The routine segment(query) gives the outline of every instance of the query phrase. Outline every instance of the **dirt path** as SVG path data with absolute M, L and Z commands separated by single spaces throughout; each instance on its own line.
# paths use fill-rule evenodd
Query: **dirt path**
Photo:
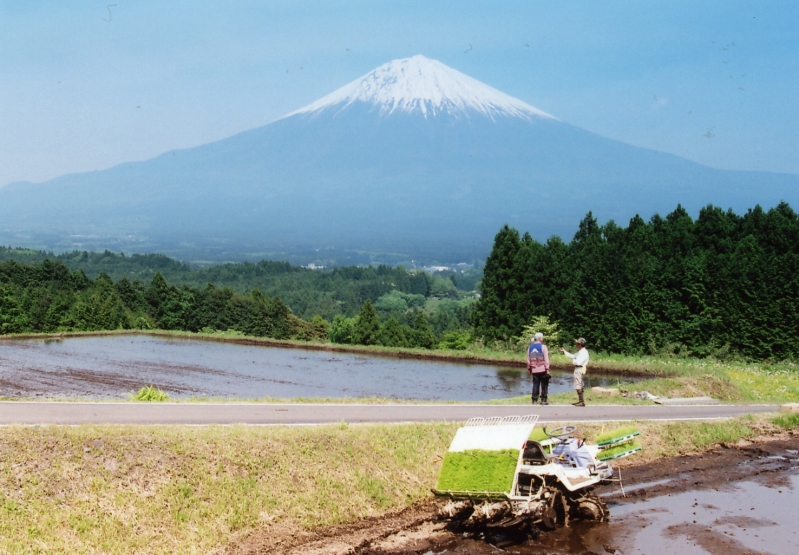
M 799 492 L 790 490 L 792 477 L 799 477 L 799 433 L 787 434 L 717 448 L 699 455 L 678 457 L 652 465 L 632 466 L 621 471 L 626 497 L 617 484 L 602 487 L 598 492 L 611 505 L 611 513 L 621 515 L 610 523 L 581 523 L 521 544 L 493 545 L 479 538 L 467 538 L 452 533 L 434 519 L 435 504 L 433 500 L 418 504 L 400 513 L 323 530 L 313 534 L 272 528 L 259 531 L 230 545 L 225 555 L 250 555 L 255 553 L 334 555 L 403 555 L 447 552 L 477 554 L 498 553 L 502 547 L 507 552 L 524 554 L 543 553 L 569 554 L 574 553 L 637 553 L 635 536 L 650 526 L 670 545 L 685 544 L 683 552 L 731 554 L 781 552 L 767 548 L 762 551 L 748 547 L 759 535 L 760 528 L 777 525 L 776 516 L 761 513 L 778 510 L 780 505 L 769 502 L 757 503 L 754 494 L 747 494 L 747 507 L 720 507 L 698 501 L 675 511 L 684 522 L 671 523 L 660 515 L 668 512 L 668 503 L 676 504 L 680 496 L 699 499 L 703 495 L 728 495 L 742 484 L 753 483 L 764 487 L 779 500 L 790 502 Z M 716 518 L 711 524 L 698 522 L 697 511 L 709 518 Z M 651 500 L 666 503 L 666 507 L 646 507 Z M 797 534 L 788 526 L 781 526 L 782 534 Z M 743 511 L 740 515 L 718 514 L 734 510 Z M 663 520 L 661 530 L 653 525 L 659 517 Z M 761 532 L 766 539 L 770 532 Z

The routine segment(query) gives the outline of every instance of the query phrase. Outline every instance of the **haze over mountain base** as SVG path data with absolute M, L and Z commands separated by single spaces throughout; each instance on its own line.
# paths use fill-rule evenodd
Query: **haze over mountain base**
M 16 183 L 0 188 L 0 243 L 61 250 L 81 248 L 146 252 L 159 251 L 184 260 L 286 259 L 296 262 L 349 263 L 422 261 L 453 262 L 483 259 L 490 249 L 494 235 L 506 223 L 543 240 L 554 234 L 569 239 L 589 209 L 602 221 L 613 219 L 624 224 L 637 213 L 647 219 L 657 211 L 664 215 L 680 203 L 692 214 L 709 203 L 741 212 L 757 204 L 770 208 L 782 200 L 799 205 L 799 175 L 716 170 L 675 156 L 623 144 L 571 126 L 439 63 L 420 56 L 390 63 L 305 108 L 265 126 L 214 143 L 99 172 L 63 176 L 43 184 Z

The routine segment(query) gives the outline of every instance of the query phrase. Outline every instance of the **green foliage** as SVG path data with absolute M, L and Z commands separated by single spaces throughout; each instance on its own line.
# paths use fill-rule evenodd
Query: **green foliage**
M 438 480 L 437 491 L 459 491 L 501 493 L 510 491 L 520 451 L 510 449 L 499 451 L 469 450 L 462 452 L 447 452 L 444 458 Z
M 0 263 L 0 333 L 58 332 L 130 329 L 161 329 L 197 332 L 203 330 L 208 332 L 288 339 L 319 340 L 328 338 L 328 323 L 319 317 L 309 322 L 295 316 L 279 297 L 270 298 L 256 289 L 245 294 L 237 293 L 228 287 L 218 288 L 208 283 L 203 289 L 171 286 L 159 271 L 155 274 L 148 285 L 122 278 L 116 283 L 104 272 L 92 281 L 81 271 L 70 272 L 61 262 L 46 261 L 25 265 L 10 261 Z
M 550 322 L 549 316 L 534 316 L 531 320 L 530 324 L 524 326 L 520 335 L 515 338 L 517 346 L 524 348 L 528 346 L 536 333 L 542 333 L 544 337 L 544 342 L 552 346 L 557 346 L 562 342 L 561 331 L 557 322 Z
M 408 292 L 412 294 L 421 295 L 427 298 L 431 293 L 432 277 L 424 271 L 417 271 L 410 275 L 408 282 L 409 284 L 409 288 Z
M 330 323 L 326 321 L 319 315 L 313 317 L 310 323 L 293 315 L 290 315 L 289 320 L 291 331 L 291 337 L 295 339 L 307 341 L 327 341 L 329 336 Z
M 342 344 L 352 344 L 354 341 L 353 336 L 356 320 L 355 318 L 348 318 L 342 315 L 337 315 L 331 324 L 329 330 L 329 338 L 331 342 Z
M 403 328 L 395 318 L 391 317 L 382 327 L 380 331 L 380 344 L 387 347 L 408 347 L 409 345 L 408 339 Z
M 421 295 L 403 293 L 397 290 L 393 290 L 385 294 L 375 301 L 374 306 L 377 310 L 389 312 L 405 311 L 411 308 L 420 308 L 424 306 L 425 302 L 425 297 Z
M 374 306 L 376 309 L 386 311 L 404 311 L 409 308 L 408 303 L 401 292 L 395 290 L 385 294 L 375 301 Z
M 427 349 L 435 349 L 437 342 L 435 335 L 431 329 L 425 313 L 421 311 L 417 313 L 413 323 L 413 329 L 411 333 L 411 346 Z
M 789 430 L 799 429 L 799 413 L 790 413 L 788 414 L 781 414 L 776 417 L 772 419 L 772 423 L 784 429 Z
M 197 331 L 205 327 L 222 332 L 230 327 L 245 334 L 265 337 L 322 340 L 326 337 L 337 343 L 354 343 L 349 326 L 340 318 L 336 327 L 332 323 L 337 317 L 354 318 L 368 299 L 373 304 L 382 323 L 393 317 L 400 325 L 409 343 L 416 311 L 426 310 L 432 332 L 437 338 L 449 331 L 470 328 L 471 307 L 461 299 L 457 284 L 473 290 L 482 273 L 471 268 L 453 272 L 431 274 L 425 271 L 380 265 L 376 267 L 341 267 L 319 271 L 275 261 L 222 264 L 204 268 L 195 268 L 160 255 L 127 255 L 108 252 L 96 253 L 76 251 L 57 255 L 40 251 L 0 247 L 0 333 L 113 329 L 163 329 Z M 88 291 L 88 300 L 76 293 L 96 287 L 98 292 Z M 431 296 L 434 284 L 438 294 L 447 296 L 445 300 Z M 428 300 L 435 304 L 425 307 Z
M 454 280 L 435 274 L 434 273 L 430 291 L 432 296 L 443 298 L 458 298 L 457 289 Z
M 523 275 L 525 268 L 515 260 L 522 246 L 518 231 L 505 225 L 495 237 L 493 249 L 486 261 L 481 287 L 482 296 L 473 314 L 473 321 L 478 335 L 490 342 L 499 339 L 507 339 L 521 330 L 522 323 L 520 313 L 522 307 L 518 306 L 517 299 L 522 293 L 524 284 Z
M 141 388 L 130 396 L 130 399 L 134 401 L 153 402 L 160 402 L 169 400 L 169 395 L 165 392 L 152 386 L 146 386 Z
M 473 342 L 473 338 L 472 333 L 468 330 L 454 330 L 456 331 L 451 331 L 444 334 L 439 344 L 438 348 L 448 350 L 465 350 L 469 348 Z
M 364 304 L 359 314 L 354 327 L 352 337 L 354 343 L 362 345 L 376 345 L 380 344 L 380 322 L 373 305 L 367 300 Z
M 127 256 L 121 253 L 106 251 L 100 253 L 76 251 L 55 255 L 47 252 L 0 247 L 0 262 L 9 261 L 26 264 L 58 263 L 70 271 L 80 270 L 93 279 L 105 272 L 113 280 L 124 303 L 129 307 L 143 300 L 130 290 L 134 283 L 149 283 L 159 272 L 167 283 L 181 287 L 204 288 L 209 282 L 219 289 L 227 287 L 240 294 L 246 294 L 255 288 L 270 297 L 279 296 L 295 315 L 308 321 L 317 314 L 331 322 L 338 314 L 353 317 L 367 299 L 375 303 L 382 296 L 393 291 L 415 296 L 412 300 L 406 299 L 409 308 L 421 307 L 422 299 L 430 296 L 434 278 L 429 272 L 382 265 L 371 267 L 347 266 L 323 270 L 313 270 L 284 262 L 264 260 L 257 263 L 231 263 L 199 268 L 156 254 Z M 472 291 L 481 276 L 480 270 L 468 269 L 463 273 L 459 272 L 457 282 L 461 291 Z M 452 282 L 449 275 L 440 278 Z
M 767 211 L 758 206 L 741 216 L 707 205 L 695 220 L 680 206 L 665 217 L 656 215 L 647 222 L 636 215 L 625 228 L 611 221 L 601 226 L 590 212 L 580 223 L 573 240 L 567 244 L 555 237 L 542 244 L 506 226 L 499 231 L 485 266 L 480 298 L 471 316 L 478 336 L 487 344 L 520 336 L 531 315 L 549 315 L 551 322 L 558 322 L 566 337 L 586 337 L 590 349 L 632 355 L 698 356 L 725 359 L 791 360 L 799 358 L 799 232 L 799 217 L 785 202 Z

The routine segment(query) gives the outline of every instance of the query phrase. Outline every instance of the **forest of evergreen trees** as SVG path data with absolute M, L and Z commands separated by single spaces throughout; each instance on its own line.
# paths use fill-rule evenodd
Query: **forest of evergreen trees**
M 198 332 L 231 332 L 278 339 L 331 340 L 339 343 L 404 347 L 436 348 L 442 338 L 462 347 L 470 326 L 469 300 L 460 300 L 454 276 L 445 277 L 384 266 L 376 268 L 347 267 L 324 272 L 317 272 L 283 263 L 266 261 L 258 264 L 231 264 L 214 271 L 228 274 L 216 277 L 217 283 L 259 281 L 296 298 L 322 299 L 334 305 L 332 325 L 318 313 L 304 319 L 297 316 L 279 295 L 268 296 L 256 288 L 241 293 L 226 285 L 170 285 L 158 270 L 146 284 L 136 278 L 121 277 L 115 281 L 103 271 L 92 280 L 82 269 L 72 270 L 61 261 L 43 257 L 40 262 L 19 262 L 10 255 L 22 252 L 16 249 L 4 249 L 6 260 L 0 263 L 0 334 L 131 329 L 159 329 Z M 194 270 L 164 257 L 125 257 L 115 255 L 85 253 L 78 257 L 96 272 L 98 266 L 115 269 L 118 276 L 138 267 L 140 273 L 153 267 L 163 267 L 179 279 L 181 275 L 197 282 L 196 272 L 207 278 L 211 272 Z M 314 283 L 328 284 L 327 290 L 315 290 Z M 425 309 L 429 299 L 436 304 L 433 308 Z M 447 337 L 452 332 L 461 332 L 454 337 Z
M 219 289 L 210 284 L 203 288 L 170 286 L 159 273 L 146 285 L 123 278 L 115 282 L 104 273 L 92 281 L 81 270 L 71 271 L 62 263 L 46 260 L 40 263 L 25 264 L 9 261 L 0 263 L 0 334 L 14 333 L 112 330 L 121 329 L 156 329 L 191 331 L 223 331 L 234 330 L 248 335 L 287 339 L 327 339 L 327 324 L 318 318 L 310 322 L 295 317 L 279 297 L 270 298 L 255 290 L 247 294 L 237 293 L 227 287 Z
M 543 244 L 506 226 L 497 234 L 492 251 L 486 262 L 481 287 L 482 297 L 473 310 L 472 319 L 476 334 L 490 340 L 509 339 L 535 316 L 547 316 L 564 330 L 562 340 L 583 335 L 595 350 L 628 354 L 732 355 L 752 359 L 799 359 L 799 217 L 786 203 L 766 211 L 757 206 L 741 216 L 709 205 L 694 220 L 681 206 L 664 218 L 657 215 L 647 222 L 637 216 L 624 228 L 611 221 L 600 226 L 590 213 L 582 220 L 572 241 L 567 244 L 555 236 Z
M 179 287 L 186 285 L 203 289 L 209 282 L 220 288 L 229 288 L 238 293 L 246 294 L 255 289 L 271 297 L 279 296 L 296 316 L 309 320 L 318 315 L 331 322 L 337 315 L 352 316 L 358 314 L 367 299 L 376 304 L 381 297 L 394 291 L 407 295 L 420 295 L 425 298 L 435 297 L 456 299 L 460 292 L 471 292 L 481 274 L 478 270 L 468 269 L 464 272 L 437 272 L 433 274 L 382 265 L 375 267 L 346 266 L 322 270 L 313 270 L 285 262 L 265 260 L 257 263 L 228 263 L 202 268 L 197 268 L 159 254 L 141 254 L 125 255 L 120 253 L 75 251 L 58 254 L 27 249 L 0 247 L 0 262 L 13 261 L 24 265 L 40 263 L 46 260 L 61 263 L 71 270 L 79 270 L 93 280 L 103 273 L 115 281 L 125 278 L 131 282 L 149 283 L 158 273 L 168 282 Z

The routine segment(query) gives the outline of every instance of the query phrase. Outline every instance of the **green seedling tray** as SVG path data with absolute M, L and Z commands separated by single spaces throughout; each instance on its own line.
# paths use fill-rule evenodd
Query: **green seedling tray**
M 597 437 L 597 445 L 601 447 L 609 446 L 629 441 L 635 437 L 640 435 L 640 432 L 636 429 L 626 429 L 622 429 L 605 433 Z
M 642 450 L 642 446 L 639 444 L 632 444 L 630 445 L 621 445 L 601 451 L 600 451 L 596 458 L 601 461 L 606 461 L 618 459 L 629 456 L 637 452 Z
M 436 490 L 441 493 L 452 492 L 473 492 L 479 494 L 509 492 L 512 486 L 519 454 L 519 450 L 488 451 L 474 450 L 460 452 L 449 452 L 445 455 Z

